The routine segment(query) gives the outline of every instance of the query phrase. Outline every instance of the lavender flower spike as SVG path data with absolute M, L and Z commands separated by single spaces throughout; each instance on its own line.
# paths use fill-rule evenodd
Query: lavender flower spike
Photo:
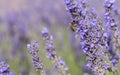
M 11 71 L 10 70 L 10 66 L 4 61 L 0 61 L 0 75 L 13 75 L 15 74 Z
M 45 45 L 47 53 L 47 59 L 48 57 L 51 61 L 54 67 L 55 68 L 61 73 L 63 74 L 61 75 L 70 75 L 68 72 L 68 68 L 64 61 L 63 61 L 61 57 L 57 56 L 55 48 L 53 44 L 53 38 L 51 34 L 50 36 L 48 29 L 46 28 L 44 28 L 41 33 L 42 33 L 42 36 L 45 42 L 46 46 Z
M 109 58 L 113 64 L 115 68 L 116 68 L 119 63 L 120 59 L 119 61 L 119 53 L 120 55 L 119 46 L 120 48 L 119 41 L 120 36 L 119 29 L 119 25 L 115 16 L 114 17 L 115 13 L 114 10 L 114 6 L 115 0 L 105 0 L 104 6 L 105 10 L 104 18 L 105 18 L 107 33 L 108 37 L 107 38 L 108 49 L 109 53 L 110 53 Z
M 71 0 L 68 2 L 66 2 L 68 0 L 65 0 L 65 2 L 66 5 L 69 10 L 70 15 L 71 13 L 72 19 L 72 23 L 74 27 L 75 25 L 74 30 L 74 32 L 78 34 L 76 35 L 79 36 L 81 47 L 86 57 L 87 63 L 87 67 L 91 69 L 94 73 L 96 75 L 104 75 L 106 71 L 107 70 L 111 69 L 112 65 L 110 60 L 109 62 L 108 55 L 108 51 L 106 47 L 107 47 L 106 40 L 105 42 L 104 36 L 105 30 L 104 32 L 103 24 L 100 19 L 96 14 L 89 6 L 86 1 L 87 0 L 82 0 L 79 5 L 74 2 L 78 0 Z M 72 5 L 70 4 L 75 5 L 77 5 L 74 8 L 70 9 L 68 8 Z M 76 2 L 78 3 L 80 2 Z
M 39 48 L 38 42 L 31 42 L 33 43 L 27 44 L 27 48 L 28 48 L 30 55 L 31 53 L 33 66 L 36 70 L 36 71 L 40 70 L 41 75 L 46 75 L 46 74 L 43 68 L 43 64 L 38 55 L 38 50 L 39 52 L 38 46 Z

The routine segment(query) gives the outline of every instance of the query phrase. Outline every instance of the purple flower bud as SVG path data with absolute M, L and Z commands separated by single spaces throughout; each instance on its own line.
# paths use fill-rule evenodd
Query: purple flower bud
M 48 33 L 48 29 L 47 28 L 43 28 L 42 32 L 40 33 L 44 34 Z
M 1 62 L 0 63 L 0 72 L 2 73 L 7 70 L 9 69 L 9 65 L 7 64 L 3 61 Z
M 0 61 L 0 75 L 14 75 L 14 73 L 10 71 L 10 66 L 4 61 Z
M 45 39 L 47 38 L 48 34 L 48 29 L 47 28 L 43 28 L 43 30 L 41 32 L 42 36 L 46 38 Z
M 28 47 L 29 53 L 39 52 L 38 51 L 38 45 L 39 47 L 38 42 L 33 42 L 35 43 L 27 44 L 27 49 Z

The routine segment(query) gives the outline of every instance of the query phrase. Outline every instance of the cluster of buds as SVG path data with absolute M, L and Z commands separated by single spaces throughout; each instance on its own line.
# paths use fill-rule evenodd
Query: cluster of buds
M 70 75 L 68 72 L 68 68 L 64 61 L 60 58 L 62 57 L 57 56 L 55 48 L 53 42 L 53 36 L 49 34 L 49 32 L 47 28 L 44 28 L 41 33 L 42 33 L 42 36 L 44 40 L 46 45 L 45 44 L 46 52 L 47 52 L 46 57 L 49 58 L 52 63 L 54 68 L 55 68 L 61 73 L 63 74 L 61 75 Z
M 78 34 L 76 35 L 79 36 L 80 40 L 80 41 L 82 48 L 83 51 L 86 56 L 87 62 L 88 62 L 87 66 L 97 75 L 104 75 L 106 71 L 106 70 L 110 70 L 113 65 L 112 64 L 110 60 L 109 62 L 108 53 L 109 55 L 107 48 L 107 44 L 105 38 L 106 35 L 105 30 L 103 27 L 104 27 L 100 19 L 95 13 L 93 10 L 94 9 L 89 8 L 89 7 L 85 0 L 82 0 L 79 5 L 78 1 L 76 5 L 76 0 L 65 0 L 65 4 L 67 5 L 67 8 L 72 16 L 72 20 L 74 21 L 72 21 L 74 28 L 74 32 Z M 72 6 L 73 4 L 74 6 L 74 7 Z
M 15 74 L 11 71 L 10 70 L 10 66 L 4 61 L 0 61 L 0 75 L 13 75 Z
M 43 69 L 43 64 L 38 55 L 39 47 L 38 42 L 31 42 L 33 43 L 27 44 L 27 48 L 28 48 L 30 55 L 31 53 L 32 58 L 32 62 L 33 66 L 36 70 L 37 71 L 42 71 L 40 73 L 42 74 L 40 75 L 45 75 L 45 73 Z

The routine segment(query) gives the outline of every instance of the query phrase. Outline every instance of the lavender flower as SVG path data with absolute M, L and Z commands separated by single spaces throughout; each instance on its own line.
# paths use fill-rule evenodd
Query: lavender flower
M 118 55 L 119 55 L 117 51 L 118 50 L 120 49 L 117 47 L 120 47 L 119 44 L 119 40 L 120 36 L 118 35 L 120 35 L 118 27 L 118 24 L 115 17 L 114 16 L 115 12 L 114 11 L 114 4 L 115 0 L 106 0 L 104 4 L 105 12 L 104 16 L 106 24 L 107 32 L 108 37 L 107 38 L 108 49 L 109 53 L 110 53 L 109 58 L 112 62 L 114 66 L 116 66 L 118 61 L 119 61 L 119 59 Z
M 88 68 L 89 68 L 97 75 L 104 75 L 106 71 L 106 70 L 111 69 L 112 65 L 110 60 L 109 62 L 108 54 L 109 54 L 107 50 L 107 44 L 104 38 L 105 31 L 103 27 L 103 25 L 100 19 L 95 13 L 93 10 L 94 9 L 89 8 L 89 6 L 86 2 L 85 0 L 81 1 L 79 5 L 78 3 L 75 8 L 69 9 L 70 5 L 74 3 L 75 5 L 74 1 L 75 1 L 77 0 L 72 0 L 66 3 L 67 0 L 65 0 L 65 2 L 69 11 L 72 16 L 72 20 L 74 20 L 71 22 L 75 22 L 73 24 L 74 27 L 75 25 L 75 34 L 76 32 L 78 37 L 79 35 L 79 37 L 81 41 L 80 41 L 82 48 L 83 51 L 86 56 L 86 57 L 88 64 L 87 63 Z
M 63 74 L 61 75 L 70 75 L 68 72 L 68 68 L 64 61 L 60 58 L 62 57 L 57 56 L 53 42 L 53 38 L 51 34 L 50 36 L 50 34 L 47 29 L 48 28 L 44 28 L 41 33 L 42 33 L 43 38 L 46 44 L 45 48 L 46 46 L 47 55 L 47 59 L 48 57 L 51 61 L 54 67 L 55 68 L 61 73 Z
M 0 75 L 13 75 L 15 74 L 11 71 L 10 70 L 10 66 L 4 61 L 0 61 Z
M 39 52 L 38 46 L 39 46 L 37 42 L 33 42 L 29 44 L 27 44 L 27 48 L 28 48 L 30 55 L 31 53 L 32 58 L 32 62 L 33 66 L 36 70 L 37 71 L 41 70 L 39 71 L 41 71 L 41 75 L 46 75 L 43 69 L 43 64 L 38 55 L 38 50 Z

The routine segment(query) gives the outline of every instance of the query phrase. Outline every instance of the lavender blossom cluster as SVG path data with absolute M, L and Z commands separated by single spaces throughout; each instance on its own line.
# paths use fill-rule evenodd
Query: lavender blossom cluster
M 110 54 L 110 59 L 112 62 L 114 66 L 116 66 L 118 61 L 119 61 L 119 52 L 116 51 L 120 49 L 118 49 L 119 45 L 119 41 L 120 35 L 119 37 L 120 34 L 117 21 L 116 22 L 116 17 L 113 15 L 115 15 L 114 8 L 115 7 L 114 4 L 115 0 L 111 0 L 111 1 L 106 0 L 104 6 L 105 8 L 105 12 L 104 16 L 106 23 L 107 30 L 108 40 L 107 45 L 108 43 L 108 50 Z
M 14 75 L 14 73 L 10 70 L 10 66 L 4 61 L 0 61 L 0 75 Z
M 33 42 L 29 44 L 27 44 L 27 48 L 28 48 L 30 55 L 31 53 L 32 58 L 32 62 L 33 66 L 36 70 L 37 71 L 39 71 L 40 69 L 41 73 L 40 71 L 41 75 L 46 75 L 44 69 L 43 71 L 43 66 L 42 59 L 41 61 L 38 55 L 39 47 L 38 49 L 39 46 L 37 42 Z
M 51 35 L 50 34 L 47 28 L 44 28 L 41 33 L 43 38 L 45 42 L 45 46 L 47 53 L 47 59 L 48 57 L 51 61 L 54 67 L 55 68 L 63 75 L 71 75 L 68 73 L 68 69 L 69 70 L 67 66 L 60 56 L 57 56 L 55 48 L 53 42 L 53 36 Z
M 71 14 L 72 18 L 72 23 L 71 21 L 70 26 L 72 30 L 73 31 L 74 31 L 77 37 L 78 38 L 80 39 L 80 43 L 82 47 L 82 49 L 86 57 L 87 63 L 87 67 L 91 69 L 94 73 L 96 75 L 105 75 L 106 71 L 116 71 L 112 68 L 116 67 L 114 66 L 116 63 L 117 62 L 119 62 L 119 58 L 117 57 L 116 53 L 115 53 L 119 45 L 118 44 L 118 37 L 120 36 L 119 34 L 117 25 L 115 21 L 112 8 L 113 8 L 113 3 L 114 5 L 115 0 L 106 0 L 105 3 L 104 8 L 105 6 L 106 14 L 105 12 L 106 25 L 104 25 L 104 22 L 100 19 L 102 18 L 98 17 L 93 8 L 90 8 L 86 0 L 83 0 L 79 2 L 76 0 L 64 0 L 67 7 L 67 11 Z M 113 49 L 110 48 L 114 47 L 113 48 Z M 109 30 L 106 30 L 107 29 Z M 114 75 L 114 72 L 113 73 Z

